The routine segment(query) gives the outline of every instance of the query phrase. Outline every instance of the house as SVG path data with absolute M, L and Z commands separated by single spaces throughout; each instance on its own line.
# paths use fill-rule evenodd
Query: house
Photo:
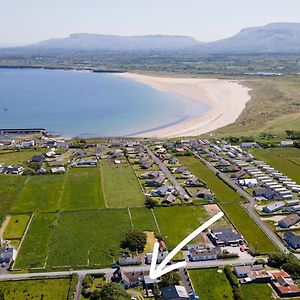
M 36 155 L 32 156 L 31 161 L 31 162 L 42 163 L 46 160 L 45 159 L 43 156 L 39 156 Z
M 181 174 L 189 170 L 186 168 L 188 167 L 182 166 L 179 167 L 174 170 L 174 173 L 179 174 Z
M 288 231 L 284 233 L 284 239 L 287 244 L 294 249 L 299 249 L 300 247 L 300 235 L 297 235 L 292 232 L 292 231 Z
M 175 158 L 171 158 L 168 162 L 169 164 L 174 165 L 178 163 L 178 160 Z
M 125 256 L 118 259 L 118 265 L 121 266 L 139 265 L 142 263 L 141 258 L 138 256 Z
M 201 190 L 197 190 L 194 194 L 195 197 L 200 198 L 207 200 L 213 200 L 214 196 L 214 195 L 210 189 L 199 189 Z
M 162 201 L 163 204 L 171 204 L 175 202 L 176 201 L 176 197 L 175 196 L 171 194 L 167 194 Z
M 140 175 L 140 178 L 143 179 L 147 179 L 156 178 L 160 176 L 163 176 L 164 175 L 162 171 L 153 171 L 151 172 L 147 172 Z
M 64 174 L 66 170 L 64 167 L 59 167 L 57 168 L 51 168 L 51 173 L 54 174 Z
M 145 181 L 145 185 L 148 186 L 162 186 L 165 180 L 165 177 L 162 175 L 156 178 L 150 179 L 146 179 Z
M 252 194 L 256 198 L 262 197 L 268 200 L 281 200 L 283 199 L 282 196 L 281 196 L 270 188 L 264 188 L 262 189 L 254 190 Z
M 156 190 L 152 190 L 151 193 L 152 196 L 156 196 L 160 197 L 164 196 L 169 192 L 173 192 L 174 190 L 174 188 L 170 186 L 166 185 L 164 185 L 162 186 Z
M 31 147 L 35 146 L 35 141 L 33 140 L 24 140 L 26 141 L 21 141 L 16 144 L 16 147 L 22 147 L 26 148 L 27 147 Z
M 211 229 L 210 231 L 210 235 L 212 239 L 217 246 L 237 246 L 243 243 L 243 239 L 242 235 L 232 228 L 228 227 L 230 228 L 219 228 Z
M 241 148 L 257 148 L 260 146 L 255 142 L 242 142 L 240 145 Z
M 299 287 L 286 272 L 285 272 L 281 270 L 280 271 L 274 272 L 272 273 L 272 277 L 271 284 L 274 289 L 278 294 L 281 297 L 293 297 L 300 296 L 300 289 Z
M 297 214 L 291 214 L 289 215 L 278 222 L 278 226 L 282 228 L 288 228 L 300 222 L 300 216 Z
M 253 271 L 259 271 L 264 269 L 263 265 L 255 265 L 251 266 L 238 266 L 233 268 L 233 272 L 237 278 L 244 278 L 249 277 L 249 274 Z
M 169 253 L 167 250 L 160 250 L 158 253 L 157 260 L 157 264 L 159 264 L 166 258 Z M 145 259 L 145 263 L 147 264 L 151 264 L 153 254 L 151 253 L 146 253 Z M 170 260 L 169 265 L 171 262 Z
M 128 288 L 135 287 L 143 285 L 145 277 L 149 275 L 149 271 L 142 271 L 144 270 L 138 271 L 126 271 L 122 268 L 117 268 L 113 273 L 111 280 L 120 284 L 124 286 L 123 287 L 127 289 Z
M 20 175 L 24 172 L 24 168 L 22 167 L 15 167 L 11 166 L 8 166 L 4 167 L 4 168 L 2 172 L 4 174 L 9 174 Z
M 244 170 L 240 170 L 236 172 L 232 174 L 231 173 L 231 178 L 235 178 L 238 179 L 246 175 L 246 172 Z
M 227 173 L 231 172 L 235 172 L 235 173 L 241 170 L 240 169 L 237 165 L 230 165 L 228 166 L 227 166 L 220 168 L 222 172 Z
M 294 142 L 292 141 L 281 141 L 280 144 L 281 147 L 290 147 L 294 146 Z
M 252 178 L 253 179 L 242 179 L 238 181 L 241 186 L 245 186 L 246 187 L 251 188 L 259 186 L 258 182 L 257 180 Z
M 268 213 L 273 213 L 282 209 L 285 207 L 285 203 L 281 201 L 277 202 L 274 202 L 268 205 L 263 207 L 263 212 Z
M 203 186 L 203 184 L 197 177 L 193 176 L 191 177 L 184 182 L 185 186 L 190 187 L 199 187 Z
M 123 156 L 124 154 L 123 150 L 119 149 L 114 149 L 113 152 L 112 157 L 115 158 L 119 158 Z
M 97 166 L 97 160 L 95 159 L 90 159 L 88 160 L 82 160 L 77 163 L 78 166 Z
M 216 260 L 221 253 L 221 248 L 219 247 L 214 247 L 212 248 L 205 248 L 199 249 L 201 248 L 195 249 L 195 248 L 190 250 L 188 256 L 190 261 L 201 261 L 212 260 Z
M 9 264 L 14 260 L 15 252 L 14 248 L 12 247 L 5 246 L 5 247 L 0 248 L 0 264 L 4 263 Z
M 161 293 L 162 297 L 163 300 L 189 300 L 190 298 L 184 286 L 181 286 L 175 285 L 173 286 L 165 287 L 161 289 Z

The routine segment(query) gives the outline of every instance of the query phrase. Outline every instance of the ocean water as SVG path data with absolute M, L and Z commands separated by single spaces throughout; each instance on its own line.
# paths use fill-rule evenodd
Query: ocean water
M 113 74 L 56 70 L 34 69 L 0 69 L 0 128 L 24 128 L 37 127 L 46 128 L 48 132 L 54 132 L 68 137 L 81 136 L 125 136 L 167 126 L 206 112 L 209 108 L 206 104 L 198 103 L 177 96 L 172 94 L 159 91 L 147 85 L 136 82 L 130 79 L 119 77 Z

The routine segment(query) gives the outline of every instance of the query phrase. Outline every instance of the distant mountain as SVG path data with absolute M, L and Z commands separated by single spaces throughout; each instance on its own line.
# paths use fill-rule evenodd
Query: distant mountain
M 123 36 L 82 33 L 78 33 L 76 34 L 72 34 L 66 38 L 47 40 L 34 45 L 35 48 L 50 49 L 77 50 L 137 50 L 150 49 L 156 50 L 163 49 L 179 49 L 188 48 L 199 44 L 199 42 L 192 37 L 182 36 L 155 35 L 137 36 Z
M 263 26 L 247 28 L 243 29 L 237 34 L 231 37 L 197 46 L 198 49 L 205 52 L 220 53 L 229 52 L 233 53 L 237 52 L 252 53 L 265 53 L 300 52 L 300 23 L 274 23 Z
M 263 26 L 247 28 L 243 29 L 234 36 L 224 39 L 207 43 L 200 42 L 191 37 L 185 36 L 156 35 L 136 36 L 123 36 L 96 34 L 82 33 L 72 34 L 66 38 L 46 40 L 33 45 L 21 48 L 14 48 L 20 51 L 34 51 L 36 55 L 40 51 L 44 54 L 54 50 L 56 53 L 60 51 L 70 51 L 72 55 L 76 55 L 76 51 L 99 51 L 110 50 L 114 51 L 147 50 L 154 50 L 158 51 L 163 50 L 186 50 L 193 51 L 197 53 L 208 53 L 212 54 L 223 53 L 282 53 L 300 53 L 300 23 L 274 23 Z

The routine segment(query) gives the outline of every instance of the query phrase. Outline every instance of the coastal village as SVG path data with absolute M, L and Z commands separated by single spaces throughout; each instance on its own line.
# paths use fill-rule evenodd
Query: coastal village
M 88 299 L 106 282 L 114 282 L 124 287 L 134 299 L 201 299 L 201 295 L 207 291 L 211 279 L 225 283 L 224 295 L 234 294 L 235 299 L 251 290 L 254 285 L 257 292 L 277 298 L 299 297 L 300 264 L 297 259 L 300 253 L 300 199 L 299 164 L 293 160 L 299 158 L 293 140 L 280 140 L 273 148 L 264 148 L 257 142 L 247 142 L 233 143 L 225 139 L 204 139 L 164 140 L 119 138 L 107 139 L 67 139 L 32 133 L 26 137 L 4 138 L 0 140 L 1 205 L 0 254 L 0 279 L 10 278 L 21 280 L 29 273 L 39 277 L 69 278 L 76 283 L 71 291 L 74 299 Z M 161 263 L 175 246 L 189 234 L 208 219 L 222 210 L 224 217 L 212 225 L 184 247 L 168 264 L 186 261 L 186 267 L 155 279 L 150 278 L 149 273 L 154 243 L 159 242 L 157 265 Z M 289 163 L 296 169 L 288 168 Z

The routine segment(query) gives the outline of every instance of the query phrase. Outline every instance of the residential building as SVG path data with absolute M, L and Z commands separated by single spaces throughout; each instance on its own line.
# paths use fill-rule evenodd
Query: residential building
M 284 239 L 287 244 L 295 250 L 300 248 L 300 235 L 298 235 L 292 232 L 292 231 L 288 231 L 284 233 Z
M 282 210 L 285 206 L 286 204 L 284 202 L 280 201 L 278 202 L 274 202 L 268 205 L 263 207 L 263 212 L 268 213 L 274 213 L 274 212 Z
M 286 272 L 285 272 L 281 270 L 280 271 L 274 272 L 272 274 L 272 279 L 271 284 L 274 289 L 278 294 L 281 297 L 293 297 L 300 296 L 300 289 L 299 287 Z
M 300 216 L 297 214 L 291 214 L 287 216 L 278 222 L 278 226 L 282 228 L 288 228 L 300 222 Z
M 230 228 L 219 228 L 211 229 L 210 231 L 210 235 L 214 242 L 217 246 L 237 246 L 243 243 L 243 238 L 241 234 L 239 233 L 234 229 L 229 227 Z
M 210 189 L 199 189 L 201 190 L 197 190 L 194 194 L 195 197 L 200 198 L 207 200 L 212 200 L 214 199 L 214 195 Z
M 190 299 L 188 294 L 184 286 L 180 286 L 176 285 L 175 286 L 165 287 L 161 289 L 161 293 L 162 297 L 163 300 L 188 300 Z
M 188 256 L 190 261 L 201 261 L 212 260 L 216 260 L 221 253 L 221 248 L 219 247 L 215 247 L 211 248 L 205 248 L 199 249 L 201 248 L 195 249 L 191 249 Z

